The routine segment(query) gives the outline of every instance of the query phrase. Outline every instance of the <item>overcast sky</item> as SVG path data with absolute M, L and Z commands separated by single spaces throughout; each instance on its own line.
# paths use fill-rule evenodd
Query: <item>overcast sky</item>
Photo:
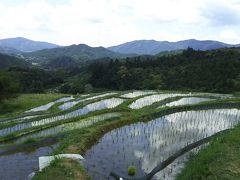
M 83 43 L 93 46 L 109 46 L 118 44 L 129 41 L 141 39 L 149 39 L 175 41 L 186 39 L 201 39 L 199 40 L 209 39 L 222 41 L 228 43 L 240 43 L 240 0 L 0 0 L 0 39 L 12 37 L 24 37 L 36 40 L 46 41 L 62 45 L 78 44 Z

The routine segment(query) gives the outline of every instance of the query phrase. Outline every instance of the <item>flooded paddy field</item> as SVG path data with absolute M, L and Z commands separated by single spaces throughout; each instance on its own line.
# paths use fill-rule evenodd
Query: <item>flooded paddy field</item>
M 125 177 L 130 177 L 127 172 L 128 166 L 132 165 L 136 167 L 136 175 L 133 177 L 140 177 L 147 174 L 156 166 L 177 151 L 187 145 L 214 134 L 222 130 L 231 128 L 238 124 L 240 120 L 240 110 L 232 107 L 222 109 L 190 110 L 184 109 L 179 112 L 175 112 L 171 114 L 158 116 L 144 123 L 142 121 L 143 116 L 149 116 L 153 113 L 158 113 L 164 110 L 179 107 L 190 107 L 198 104 L 210 106 L 219 100 L 223 105 L 225 101 L 231 104 L 234 95 L 226 95 L 207 93 L 186 93 L 154 91 L 145 91 L 136 90 L 124 92 L 107 92 L 99 94 L 92 94 L 73 96 L 67 96 L 31 109 L 37 112 L 25 112 L 19 117 L 12 117 L 5 119 L 0 119 L 0 135 L 1 141 L 0 148 L 0 152 L 7 148 L 16 147 L 26 145 L 53 137 L 68 134 L 71 139 L 71 133 L 97 126 L 99 123 L 103 125 L 108 122 L 117 123 L 122 120 L 131 125 L 125 125 L 107 132 L 88 149 L 82 154 L 85 159 L 82 164 L 87 173 L 95 180 L 100 180 L 113 179 L 109 174 L 114 172 Z M 58 148 L 56 144 L 61 144 L 61 139 L 57 142 L 50 146 L 43 144 L 30 152 L 23 150 L 6 153 L 0 155 L 0 173 L 0 179 L 26 179 L 29 174 L 38 169 L 38 157 L 54 154 L 54 149 Z M 207 145 L 203 145 L 180 157 L 167 167 L 156 175 L 153 179 L 175 179 L 176 176 L 182 169 L 192 153 L 196 153 Z M 59 114 L 49 111 L 49 108 L 55 108 Z M 15 136 L 16 133 L 23 133 L 21 136 Z M 83 136 L 79 134 L 79 141 Z M 129 120 L 134 118 L 134 123 Z M 48 116 L 44 114 L 48 111 Z M 8 124 L 7 128 L 3 124 Z M 11 137 L 10 141 L 7 137 Z
M 28 179 L 28 175 L 35 171 L 37 171 L 39 167 L 38 160 L 39 156 L 44 156 L 49 154 L 52 152 L 56 145 L 52 145 L 50 146 L 44 146 L 29 152 L 28 151 L 22 152 L 1 156 L 0 157 L 0 179 L 3 180 L 24 180 Z
M 85 159 L 84 166 L 92 177 L 95 179 L 114 179 L 109 176 L 110 172 L 116 172 L 124 177 L 128 177 L 127 170 L 128 166 L 132 165 L 136 166 L 137 170 L 136 177 L 140 177 L 148 173 L 162 161 L 166 159 L 178 150 L 189 144 L 214 134 L 218 132 L 232 127 L 239 123 L 240 119 L 240 110 L 234 109 L 217 109 L 215 110 L 187 111 L 185 112 L 176 113 L 158 118 L 146 123 L 137 123 L 119 128 L 108 133 L 95 145 L 85 153 L 84 157 Z M 173 179 L 180 171 L 187 159 L 187 156 L 182 156 L 165 169 L 157 174 L 154 179 Z

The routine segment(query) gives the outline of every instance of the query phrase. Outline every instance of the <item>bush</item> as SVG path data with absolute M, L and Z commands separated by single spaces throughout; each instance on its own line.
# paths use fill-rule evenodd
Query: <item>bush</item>
M 135 175 L 136 171 L 136 170 L 135 166 L 129 166 L 128 169 L 128 175 L 133 176 Z

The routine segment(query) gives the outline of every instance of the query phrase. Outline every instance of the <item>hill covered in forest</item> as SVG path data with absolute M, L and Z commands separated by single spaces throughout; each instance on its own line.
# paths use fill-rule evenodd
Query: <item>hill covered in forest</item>
M 5 55 L 7 54 L 1 54 L 0 52 L 0 69 L 6 69 L 10 67 L 26 67 L 30 66 L 30 64 L 24 60 L 13 56 Z
M 176 54 L 170 54 L 159 56 L 143 56 L 121 59 L 104 58 L 101 60 L 94 60 L 84 66 L 79 66 L 77 62 L 71 58 L 67 57 L 53 60 L 46 66 L 51 67 L 46 70 L 37 68 L 10 68 L 7 71 L 14 75 L 17 80 L 21 84 L 23 92 L 34 92 L 55 91 L 67 93 L 77 93 L 101 89 L 118 90 L 141 89 L 153 89 L 176 90 L 202 91 L 228 93 L 240 91 L 240 48 L 228 48 L 205 51 L 196 51 L 190 48 Z
M 45 62 L 51 59 L 53 59 L 65 56 L 72 58 L 78 62 L 80 63 L 84 63 L 91 60 L 108 57 L 113 58 L 122 58 L 127 57 L 133 55 L 128 54 L 124 54 L 113 52 L 103 47 L 91 47 L 87 45 L 83 44 L 78 44 L 80 45 L 74 45 L 50 49 L 46 49 L 29 53 L 25 53 L 24 56 L 28 61 L 32 62 L 36 62 L 40 63 L 45 61 Z

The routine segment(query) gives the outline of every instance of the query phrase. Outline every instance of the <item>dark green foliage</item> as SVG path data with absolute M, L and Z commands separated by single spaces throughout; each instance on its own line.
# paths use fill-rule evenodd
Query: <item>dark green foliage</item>
M 90 66 L 89 69 L 91 75 L 90 82 L 94 87 L 101 88 L 105 88 L 122 90 L 131 89 L 157 89 L 180 90 L 211 91 L 209 92 L 228 92 L 239 91 L 240 79 L 240 54 L 237 49 L 226 49 L 207 51 L 196 51 L 189 48 L 181 54 L 173 56 L 167 56 L 155 58 L 153 57 L 140 57 L 128 59 L 121 61 L 112 61 L 108 63 L 95 63 Z
M 74 67 L 79 66 L 79 62 L 78 64 L 73 58 L 65 56 L 61 56 L 63 57 L 60 57 L 47 61 L 45 64 L 41 65 L 47 69 L 65 68 Z
M 11 56 L 3 54 L 0 54 L 0 69 L 7 69 L 7 68 L 15 66 L 16 67 L 26 67 L 30 65 L 30 64 L 25 61 L 22 59 L 21 59 Z
M 170 56 L 180 54 L 184 51 L 180 49 L 176 50 L 168 51 L 163 51 L 155 55 L 160 57 L 165 56 Z
M 11 68 L 7 71 L 14 75 L 15 79 L 17 79 L 21 87 L 21 92 L 28 93 L 37 93 L 44 92 L 49 89 L 53 89 L 54 91 L 54 88 L 63 82 L 63 79 L 59 77 L 58 76 L 54 71 L 45 71 L 41 69 L 35 68 Z
M 19 92 L 19 85 L 17 81 L 13 78 L 11 74 L 6 72 L 1 72 L 0 70 L 0 101 L 1 101 L 6 98 L 12 97 L 13 96 L 17 93 Z
M 179 54 L 163 56 L 142 56 L 117 60 L 119 59 L 102 58 L 104 59 L 93 61 L 88 65 L 75 66 L 75 60 L 68 57 L 64 57 L 53 60 L 50 71 L 37 68 L 11 68 L 8 70 L 20 83 L 22 92 L 36 92 L 57 91 L 65 93 L 79 93 L 92 91 L 109 89 L 114 90 L 147 89 L 183 90 L 196 91 L 202 91 L 227 93 L 240 91 L 240 48 L 230 48 L 207 51 L 196 51 L 190 48 Z
M 90 84 L 89 83 L 88 84 L 89 74 L 83 72 L 81 75 L 73 77 L 70 77 L 67 81 L 67 82 L 62 85 L 61 86 L 59 89 L 60 92 L 65 93 L 71 93 L 75 94 L 85 92 L 91 92 L 92 88 Z

